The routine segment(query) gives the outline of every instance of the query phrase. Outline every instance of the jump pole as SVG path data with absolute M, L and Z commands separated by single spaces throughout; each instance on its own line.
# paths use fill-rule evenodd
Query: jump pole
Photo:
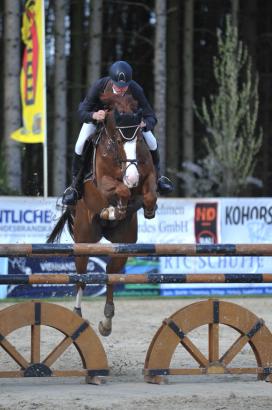
M 142 284 L 149 283 L 153 284 L 166 283 L 251 283 L 272 283 L 272 274 L 251 274 L 253 273 L 233 274 L 159 274 L 155 273 L 137 274 L 131 274 L 127 275 L 121 274 L 110 274 L 99 273 L 95 274 L 42 274 L 20 275 L 22 274 L 4 275 L 0 275 L 0 285 L 17 284 L 17 285 L 54 284 L 61 284 L 65 285 L 70 284 Z
M 109 256 L 113 257 L 128 256 L 272 256 L 272 244 L 213 244 L 209 245 L 195 244 L 96 244 L 78 243 L 76 244 L 0 244 L 0 257 L 23 256 L 34 257 L 41 256 L 45 257 L 64 256 Z

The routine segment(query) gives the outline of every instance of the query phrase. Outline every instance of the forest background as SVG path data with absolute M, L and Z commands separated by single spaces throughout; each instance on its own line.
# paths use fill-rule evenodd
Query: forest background
M 218 32 L 224 32 L 227 15 L 231 16 L 232 25 L 238 29 L 238 36 L 247 49 L 251 60 L 252 82 L 257 81 L 258 111 L 256 131 L 262 130 L 262 142 L 247 184 L 235 190 L 219 190 L 209 183 L 205 196 L 225 196 L 235 194 L 242 196 L 272 196 L 272 146 L 271 142 L 272 110 L 272 2 L 268 0 L 121 0 L 45 0 L 48 154 L 49 195 L 60 196 L 71 179 L 71 161 L 75 142 L 81 126 L 77 113 L 78 104 L 84 97 L 89 86 L 98 78 L 107 74 L 109 66 L 116 60 L 126 60 L 132 65 L 135 79 L 143 88 L 158 117 L 155 133 L 159 143 L 162 169 L 173 181 L 175 186 L 173 196 L 204 196 L 201 189 L 190 190 L 187 186 L 198 180 L 198 187 L 209 176 L 201 174 L 202 170 L 200 166 L 207 157 L 207 147 L 204 142 L 209 132 L 207 125 L 197 114 L 204 98 L 209 105 L 210 97 L 218 92 L 220 85 L 215 79 L 214 59 L 218 54 Z M 24 144 L 10 140 L 10 133 L 21 126 L 22 120 L 21 116 L 19 80 L 23 47 L 20 34 L 24 1 L 18 0 L 1 0 L 0 5 L 0 157 L 0 195 L 43 195 L 43 155 L 42 144 Z M 188 178 L 188 172 L 194 174 L 192 179 Z M 185 171 L 184 164 L 190 165 Z M 238 81 L 243 82 L 242 74 Z

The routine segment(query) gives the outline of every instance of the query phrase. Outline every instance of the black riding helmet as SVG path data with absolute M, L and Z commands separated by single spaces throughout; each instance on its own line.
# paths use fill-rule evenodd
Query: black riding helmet
M 109 75 L 115 85 L 119 87 L 124 87 L 129 85 L 129 84 L 132 79 L 132 69 L 131 67 L 127 62 L 123 61 L 118 61 L 111 65 L 111 66 L 109 70 Z

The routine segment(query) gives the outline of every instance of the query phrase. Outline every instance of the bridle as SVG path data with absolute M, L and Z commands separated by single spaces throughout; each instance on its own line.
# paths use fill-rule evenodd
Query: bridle
M 116 160 L 121 168 L 124 176 L 125 174 L 127 169 L 133 164 L 135 165 L 138 170 L 139 161 L 136 159 L 138 158 L 130 159 L 129 158 L 123 159 L 120 155 L 120 153 L 118 149 L 118 145 L 117 144 L 119 139 L 118 138 L 114 139 L 111 137 L 106 126 L 105 121 L 104 124 L 104 128 L 108 139 L 109 139 L 111 143 L 114 148 L 116 156 Z M 115 129 L 118 133 L 123 141 L 128 142 L 132 141 L 137 137 L 137 133 L 141 128 L 141 124 L 137 124 L 135 125 L 119 126 L 115 125 Z M 135 128 L 135 130 L 130 138 L 124 135 L 124 131 L 127 129 L 133 129 L 131 128 Z M 124 163 L 129 163 L 124 169 L 123 165 Z

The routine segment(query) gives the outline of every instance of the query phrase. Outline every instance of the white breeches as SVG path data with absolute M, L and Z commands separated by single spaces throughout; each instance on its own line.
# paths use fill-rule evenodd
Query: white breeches
M 96 129 L 96 126 L 92 123 L 83 123 L 82 127 L 79 134 L 75 147 L 75 153 L 78 155 L 82 155 L 84 145 L 89 136 L 90 136 L 95 133 Z M 157 143 L 156 139 L 151 131 L 146 131 L 148 132 L 143 132 L 143 135 L 146 142 L 148 146 L 150 151 L 153 151 L 157 149 Z
M 96 129 L 96 126 L 92 123 L 83 123 L 82 127 L 79 134 L 75 147 L 75 153 L 78 155 L 82 155 L 84 145 L 89 136 L 95 133 Z
M 148 146 L 150 151 L 153 151 L 157 149 L 157 143 L 156 139 L 154 135 L 151 131 L 148 131 L 144 132 L 143 130 L 143 135 L 146 142 Z

